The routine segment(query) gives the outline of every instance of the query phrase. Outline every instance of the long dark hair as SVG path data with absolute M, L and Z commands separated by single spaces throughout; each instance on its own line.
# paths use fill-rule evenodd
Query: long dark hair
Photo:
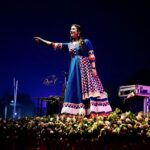
M 76 27 L 78 32 L 80 32 L 80 36 L 78 38 L 79 43 L 81 50 L 83 48 L 84 44 L 83 34 L 81 26 L 77 24 L 72 24 L 71 27 L 74 26 Z M 73 38 L 71 36 L 70 39 L 71 43 L 73 40 Z

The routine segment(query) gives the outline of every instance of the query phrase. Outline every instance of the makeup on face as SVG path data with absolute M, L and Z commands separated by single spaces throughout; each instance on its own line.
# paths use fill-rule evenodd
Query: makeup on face
M 70 32 L 71 37 L 76 39 L 76 37 L 77 39 L 79 34 L 76 27 L 74 26 L 72 26 Z

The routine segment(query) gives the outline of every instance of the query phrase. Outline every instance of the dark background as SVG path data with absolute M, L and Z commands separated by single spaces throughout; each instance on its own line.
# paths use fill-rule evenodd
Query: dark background
M 13 79 L 18 80 L 18 104 L 24 112 L 24 115 L 31 115 L 35 114 L 33 111 L 37 104 L 37 97 L 46 97 L 50 95 L 61 95 L 64 81 L 64 72 L 68 72 L 70 57 L 68 53 L 64 52 L 56 52 L 45 46 L 34 43 L 33 36 L 40 36 L 48 40 L 59 42 L 69 42 L 69 37 L 70 25 L 74 23 L 82 25 L 84 33 L 84 37 L 89 39 L 92 41 L 94 48 L 96 57 L 97 71 L 105 89 L 108 93 L 110 102 L 113 108 L 122 107 L 122 99 L 118 97 L 118 90 L 120 85 L 137 84 L 150 85 L 150 56 L 149 35 L 150 31 L 149 24 L 149 8 L 148 1 L 137 1 L 129 0 L 123 1 L 79 0 L 64 0 L 60 1 L 56 0 L 21 0 L 6 0 L 0 2 L 0 103 L 2 108 L 0 113 L 3 114 L 4 105 L 9 104 L 13 97 Z M 43 81 L 45 78 L 51 81 L 54 74 L 57 79 L 56 84 L 44 84 Z

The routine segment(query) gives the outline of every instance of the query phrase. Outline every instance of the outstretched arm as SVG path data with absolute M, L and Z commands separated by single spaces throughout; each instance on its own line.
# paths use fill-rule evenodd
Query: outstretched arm
M 36 42 L 45 44 L 46 45 L 50 46 L 55 50 L 64 50 L 68 49 L 68 43 L 58 43 L 46 40 L 40 37 L 36 36 L 34 37 L 32 38 L 34 38 Z
M 47 45 L 52 45 L 52 42 L 44 39 L 40 37 L 36 36 L 34 37 L 33 37 L 37 43 L 43 43 Z

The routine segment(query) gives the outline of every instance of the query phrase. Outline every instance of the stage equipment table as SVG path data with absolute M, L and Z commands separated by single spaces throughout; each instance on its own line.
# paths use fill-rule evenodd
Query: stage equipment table
M 150 86 L 142 85 L 134 84 L 136 85 L 129 85 L 121 86 L 119 87 L 119 91 L 118 93 L 119 97 L 124 97 L 126 99 L 130 99 L 132 97 L 136 96 L 140 96 L 144 97 L 143 105 L 143 109 L 144 115 L 145 116 L 147 115 L 149 111 L 150 101 Z

